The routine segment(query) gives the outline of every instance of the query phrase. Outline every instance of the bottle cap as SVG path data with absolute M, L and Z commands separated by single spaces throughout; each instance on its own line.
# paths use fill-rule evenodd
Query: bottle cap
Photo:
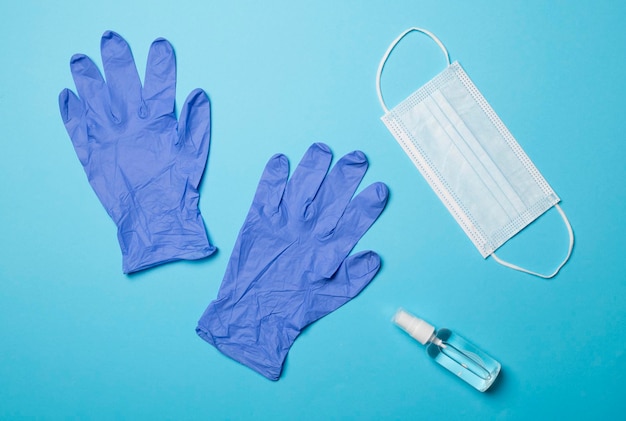
M 412 337 L 423 345 L 428 343 L 434 332 L 435 328 L 431 325 L 423 320 L 412 315 L 400 308 L 396 313 L 393 320 L 396 325 L 397 325 L 405 331 Z

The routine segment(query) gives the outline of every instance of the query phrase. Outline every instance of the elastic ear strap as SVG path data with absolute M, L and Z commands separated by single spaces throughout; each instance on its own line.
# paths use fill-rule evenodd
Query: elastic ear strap
M 567 262 L 571 255 L 573 249 L 574 241 L 574 236 L 572 228 L 570 223 L 564 212 L 557 203 L 555 206 L 559 212 L 567 228 L 569 235 L 569 247 L 567 255 L 562 263 L 558 266 L 554 272 L 549 275 L 542 274 L 528 270 L 502 260 L 493 253 L 491 255 L 498 263 L 502 265 L 518 271 L 540 277 L 545 279 L 549 279 L 554 277 Z
M 437 43 L 445 55 L 448 65 L 450 65 L 449 53 L 441 41 L 431 32 L 421 28 L 413 27 L 406 30 L 397 37 L 391 44 L 382 58 L 378 68 L 376 79 L 376 86 L 378 98 L 381 106 L 386 113 L 390 112 L 383 99 L 381 88 L 381 77 L 384 66 L 389 56 L 398 43 L 407 35 L 413 31 L 420 32 L 428 36 Z

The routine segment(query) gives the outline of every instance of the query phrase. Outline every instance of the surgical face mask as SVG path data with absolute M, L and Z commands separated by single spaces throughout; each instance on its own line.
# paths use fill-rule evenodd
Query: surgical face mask
M 446 48 L 435 35 L 424 29 L 410 28 L 401 34 L 390 46 L 381 61 L 377 75 L 377 90 L 379 101 L 385 113 L 381 119 L 484 258 L 491 256 L 499 263 L 519 271 L 545 278 L 554 277 L 570 257 L 573 246 L 573 231 L 565 214 L 558 204 L 559 198 L 473 83 L 458 62 L 451 63 Z M 414 31 L 421 32 L 434 40 L 444 53 L 448 66 L 439 74 L 391 110 L 387 108 L 382 96 L 380 81 L 383 68 L 393 49 L 405 36 Z M 550 274 L 541 274 L 504 261 L 495 255 L 494 251 L 553 206 L 558 210 L 569 232 L 569 247 L 566 259 Z

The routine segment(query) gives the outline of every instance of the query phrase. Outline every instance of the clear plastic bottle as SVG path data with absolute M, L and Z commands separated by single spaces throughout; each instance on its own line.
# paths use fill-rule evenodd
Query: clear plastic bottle
M 423 320 L 412 315 L 400 308 L 394 316 L 394 322 L 411 336 L 426 347 L 427 354 L 438 363 L 478 390 L 483 392 L 491 386 L 500 372 L 501 364 L 457 334 L 447 329 L 443 328 L 436 331 L 434 327 Z

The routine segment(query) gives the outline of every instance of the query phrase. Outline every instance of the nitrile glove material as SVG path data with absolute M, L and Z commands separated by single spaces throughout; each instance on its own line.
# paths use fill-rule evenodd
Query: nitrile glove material
M 281 154 L 273 156 L 266 166 L 249 212 L 238 237 L 216 300 L 211 303 L 199 321 L 196 331 L 198 335 L 231 358 L 253 369 L 272 380 L 278 379 L 290 347 L 303 328 L 343 305 L 358 294 L 372 279 L 380 267 L 380 258 L 374 251 L 368 251 L 349 256 L 350 251 L 378 217 L 387 203 L 388 191 L 384 183 L 374 183 L 352 198 L 368 167 L 365 155 L 360 150 L 347 154 L 328 172 L 332 157 L 331 152 L 325 144 L 317 143 L 310 147 L 289 181 L 289 166 L 287 158 Z
M 62 119 L 92 188 L 118 228 L 118 238 L 123 257 L 123 272 L 130 273 L 174 260 L 204 258 L 216 250 L 209 242 L 204 224 L 198 207 L 198 186 L 207 162 L 210 139 L 210 103 L 204 91 L 196 88 L 188 97 L 182 108 L 179 122 L 175 115 L 176 65 L 174 51 L 168 40 L 159 38 L 150 47 L 144 82 L 142 87 L 129 45 L 120 35 L 107 30 L 102 36 L 101 51 L 106 82 L 90 57 L 81 54 L 73 55 L 70 65 L 78 95 L 65 88 L 58 97 Z

